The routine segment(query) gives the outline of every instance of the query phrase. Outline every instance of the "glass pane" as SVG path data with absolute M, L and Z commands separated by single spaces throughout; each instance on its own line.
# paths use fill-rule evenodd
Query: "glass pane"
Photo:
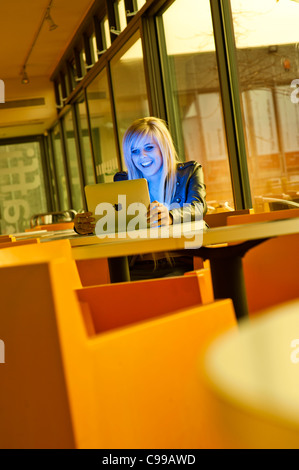
M 68 170 L 70 181 L 71 191 L 72 209 L 79 211 L 84 209 L 82 196 L 78 162 L 76 146 L 74 128 L 73 121 L 73 117 L 71 111 L 65 116 L 64 121 L 66 140 L 67 158 Z
M 70 209 L 68 199 L 68 195 L 66 183 L 65 169 L 64 166 L 62 150 L 61 143 L 61 134 L 60 129 L 58 124 L 53 131 L 53 142 L 54 150 L 55 166 L 58 188 L 60 204 L 60 210 L 65 210 Z
M 97 182 L 106 182 L 113 181 L 113 176 L 118 170 L 118 163 L 116 149 L 115 136 L 113 127 L 110 97 L 106 69 L 104 69 L 87 88 L 87 97 L 91 128 L 93 149 L 95 158 L 97 178 Z
M 101 23 L 101 30 L 104 41 L 105 39 L 106 48 L 109 48 L 111 45 L 110 31 L 108 18 L 109 17 L 105 16 Z
M 78 107 L 79 123 L 78 123 L 80 131 L 81 144 L 82 154 L 82 158 L 84 173 L 84 178 L 85 184 L 95 184 L 95 176 L 93 163 L 90 143 L 87 118 L 86 104 L 83 96 L 81 96 L 78 103 Z
M 117 0 L 117 14 L 119 21 L 119 27 L 122 32 L 126 27 L 127 26 L 126 13 L 125 7 L 124 0 Z
M 30 227 L 30 218 L 36 214 L 47 212 L 47 206 L 41 162 L 40 146 L 38 142 L 23 143 L 6 145 L 0 145 L 0 214 L 1 234 L 10 234 L 19 232 L 23 232 Z
M 141 9 L 146 2 L 146 0 L 136 0 L 137 8 L 139 10 Z
M 149 115 L 149 109 L 146 86 L 143 60 L 142 43 L 138 32 L 129 40 L 124 48 L 115 56 L 111 62 L 111 68 L 113 89 L 119 139 L 121 144 L 124 133 L 129 126 L 135 119 L 147 116 Z
M 253 203 L 255 211 L 283 209 L 294 207 L 294 203 L 299 203 L 299 116 L 297 86 L 299 82 L 298 39 L 299 4 L 288 0 L 265 0 L 261 1 L 231 0 L 232 7 L 243 108 L 248 154 L 248 162 Z M 271 201 L 276 198 L 282 201 Z
M 97 48 L 97 45 L 95 33 L 93 33 L 90 38 L 89 41 L 91 53 L 92 61 L 93 65 L 98 59 Z
M 215 50 L 209 0 L 176 0 L 165 12 L 162 17 L 165 39 L 161 36 L 161 51 L 164 50 L 164 39 L 166 48 L 163 63 L 165 86 L 166 92 L 170 94 L 168 105 L 173 106 L 173 115 L 170 111 L 170 128 L 176 128 L 178 140 L 182 139 L 182 143 L 178 142 L 178 149 L 180 160 L 197 160 L 203 167 L 207 189 L 207 201 L 210 208 L 215 207 L 219 210 L 223 210 L 228 206 L 234 208 L 232 189 L 226 142 Z

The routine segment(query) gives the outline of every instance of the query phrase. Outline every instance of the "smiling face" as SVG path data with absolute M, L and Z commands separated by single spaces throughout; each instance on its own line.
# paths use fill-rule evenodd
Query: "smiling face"
M 131 154 L 132 160 L 137 169 L 142 172 L 143 176 L 148 179 L 152 177 L 157 176 L 162 168 L 163 164 L 163 158 L 159 147 L 153 138 L 149 136 L 144 137 L 139 139 L 135 146 L 134 144 L 131 149 Z

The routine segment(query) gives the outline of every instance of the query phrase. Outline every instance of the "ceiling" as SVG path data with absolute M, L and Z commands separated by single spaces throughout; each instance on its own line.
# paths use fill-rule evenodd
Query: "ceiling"
M 41 134 L 54 122 L 56 115 L 56 110 L 52 83 L 50 78 L 56 67 L 79 27 L 95 0 L 52 0 L 50 12 L 51 16 L 58 27 L 50 32 L 48 20 L 43 22 L 50 0 L 12 0 L 0 2 L 0 16 L 1 20 L 0 37 L 1 50 L 0 55 L 1 60 L 0 77 L 4 82 L 5 88 L 5 104 L 0 104 L 0 138 L 12 137 L 23 135 Z M 30 82 L 26 85 L 21 84 L 22 74 L 22 68 L 25 62 Z M 32 100 L 33 106 L 28 106 L 28 101 L 24 107 L 21 100 Z M 45 99 L 43 105 L 34 105 L 36 97 L 41 103 L 41 98 Z M 11 102 L 18 102 L 17 107 Z

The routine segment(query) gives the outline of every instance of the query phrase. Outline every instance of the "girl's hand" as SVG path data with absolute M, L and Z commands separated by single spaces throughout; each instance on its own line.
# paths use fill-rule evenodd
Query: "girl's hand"
M 172 217 L 171 216 L 167 207 L 161 203 L 157 201 L 153 201 L 150 205 L 147 214 L 147 221 L 150 225 L 150 227 L 159 227 L 163 226 L 172 225 L 173 221 Z
M 79 234 L 85 235 L 86 234 L 93 233 L 95 228 L 95 224 L 93 223 L 95 220 L 92 216 L 92 212 L 83 212 L 85 213 L 80 213 L 76 214 L 74 221 L 74 226 L 76 230 Z

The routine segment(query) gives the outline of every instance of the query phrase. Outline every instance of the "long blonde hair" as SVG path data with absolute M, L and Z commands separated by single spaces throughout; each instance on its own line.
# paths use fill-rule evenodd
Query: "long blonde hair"
M 123 151 L 125 163 L 128 171 L 128 179 L 137 179 L 143 177 L 142 173 L 136 167 L 133 162 L 131 153 L 132 147 L 138 147 L 138 142 L 145 137 L 149 137 L 153 139 L 160 149 L 163 158 L 162 177 L 162 181 L 164 192 L 164 201 L 160 202 L 170 205 L 172 199 L 175 191 L 176 179 L 176 166 L 178 159 L 176 151 L 170 134 L 166 124 L 163 120 L 155 117 L 145 117 L 134 121 L 126 131 L 123 138 Z

